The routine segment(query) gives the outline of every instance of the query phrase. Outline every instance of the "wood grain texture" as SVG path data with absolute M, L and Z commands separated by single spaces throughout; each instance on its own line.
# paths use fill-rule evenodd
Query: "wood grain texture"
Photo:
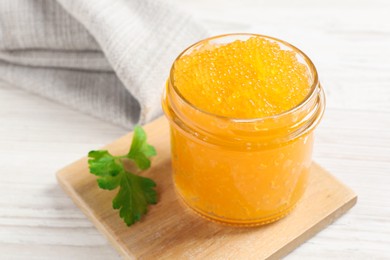
M 390 167 L 390 83 L 390 1 L 384 0 L 343 1 L 277 0 L 273 1 L 255 0 L 208 1 L 204 0 L 173 0 L 179 6 L 190 11 L 208 27 L 212 34 L 232 32 L 253 32 L 266 34 L 281 38 L 296 45 L 311 57 L 317 67 L 321 81 L 327 95 L 327 106 L 324 118 L 316 132 L 314 160 L 359 194 L 359 203 L 348 213 L 287 256 L 288 260 L 323 259 L 390 259 Z M 83 114 L 0 82 L 0 258 L 13 259 L 120 259 L 119 255 L 93 225 L 58 186 L 54 174 L 58 169 L 83 156 L 89 151 L 112 141 L 125 134 L 126 130 Z
M 125 258 L 134 259 L 278 259 L 291 251 L 343 214 L 355 204 L 357 197 L 352 191 L 316 164 L 313 164 L 307 191 L 295 210 L 287 217 L 273 224 L 257 228 L 237 228 L 209 222 L 194 213 L 182 203 L 175 193 L 172 181 L 170 153 L 169 128 L 167 120 L 162 117 L 144 126 L 148 136 L 148 142 L 155 146 L 158 154 L 153 160 L 153 167 L 142 175 L 152 178 L 156 182 L 159 195 L 159 204 L 149 207 L 149 212 L 140 222 L 128 228 L 119 217 L 117 211 L 112 210 L 112 200 L 117 191 L 109 192 L 99 189 L 96 182 L 96 177 L 89 173 L 87 158 L 83 158 L 71 164 L 58 172 L 57 176 L 59 183 L 78 206 L 92 221 L 95 225 L 111 242 Z M 130 133 L 103 148 L 116 155 L 125 154 L 128 150 L 132 137 Z

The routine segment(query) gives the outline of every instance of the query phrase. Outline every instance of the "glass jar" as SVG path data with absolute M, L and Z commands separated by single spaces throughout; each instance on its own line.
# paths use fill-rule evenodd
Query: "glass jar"
M 203 111 L 184 98 L 174 84 L 173 75 L 175 64 L 173 64 L 163 97 L 163 109 L 170 123 L 173 178 L 177 192 L 189 207 L 207 219 L 227 224 L 251 226 L 261 225 L 273 222 L 287 215 L 294 207 L 305 191 L 312 160 L 313 132 L 323 114 L 325 103 L 324 93 L 319 83 L 316 69 L 310 59 L 297 48 L 283 41 L 265 36 L 250 34 L 233 34 L 213 37 L 194 44 L 179 55 L 175 62 L 185 55 L 205 44 L 223 44 L 238 40 L 245 40 L 253 36 L 265 38 L 278 44 L 282 48 L 294 52 L 298 61 L 307 67 L 311 88 L 306 98 L 298 105 L 289 110 L 277 115 L 261 118 L 245 119 L 225 117 Z

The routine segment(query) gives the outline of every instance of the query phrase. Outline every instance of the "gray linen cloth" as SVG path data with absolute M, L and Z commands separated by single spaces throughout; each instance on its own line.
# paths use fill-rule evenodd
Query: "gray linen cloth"
M 156 0 L 0 0 L 0 80 L 67 105 L 86 113 L 130 129 L 136 123 L 143 124 L 161 115 L 161 94 L 168 76 L 170 67 L 175 57 L 188 45 L 206 36 L 205 30 L 187 15 L 170 4 Z

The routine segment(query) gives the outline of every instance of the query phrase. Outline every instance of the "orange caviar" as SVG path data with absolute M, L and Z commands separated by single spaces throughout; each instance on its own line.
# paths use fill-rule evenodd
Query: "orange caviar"
M 272 222 L 286 215 L 296 204 L 305 190 L 310 170 L 313 139 L 313 130 L 321 118 L 324 108 L 323 92 L 319 84 L 314 66 L 308 58 L 296 48 L 282 41 L 265 36 L 246 34 L 238 34 L 214 37 L 207 39 L 192 46 L 180 55 L 174 63 L 163 100 L 163 108 L 171 124 L 171 135 L 173 178 L 177 192 L 188 206 L 206 218 L 224 223 L 239 225 L 260 225 Z
M 188 55 L 181 57 L 175 64 L 173 75 L 175 85 L 182 95 L 195 106 L 203 110 L 218 115 L 239 118 L 255 118 L 275 115 L 295 107 L 306 97 L 310 89 L 307 67 L 298 62 L 294 52 L 281 49 L 279 45 L 273 41 L 258 37 L 252 37 L 245 41 L 237 40 L 231 43 L 220 45 L 205 44 Z

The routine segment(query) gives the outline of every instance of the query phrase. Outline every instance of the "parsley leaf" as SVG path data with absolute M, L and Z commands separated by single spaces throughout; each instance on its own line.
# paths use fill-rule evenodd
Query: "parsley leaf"
M 134 134 L 130 150 L 127 155 L 117 156 L 113 156 L 107 150 L 90 151 L 88 155 L 89 159 L 88 161 L 90 173 L 97 176 L 98 187 L 108 190 L 113 190 L 119 187 L 119 191 L 114 199 L 112 204 L 114 209 L 119 209 L 119 214 L 126 224 L 129 226 L 140 220 L 143 215 L 147 213 L 148 204 L 157 204 L 157 193 L 155 189 L 156 185 L 154 181 L 148 178 L 137 175 L 125 169 L 123 162 L 126 159 L 133 163 L 141 170 L 145 170 L 149 168 L 151 164 L 150 157 L 156 155 L 156 149 L 147 143 L 147 137 L 145 132 L 140 126 L 136 126 L 134 130 Z
M 154 147 L 148 144 L 147 144 L 146 140 L 147 138 L 145 133 L 141 127 L 137 126 L 136 126 L 134 130 L 134 136 L 137 138 L 133 138 L 133 142 L 132 142 L 130 150 L 127 156 L 129 159 L 133 159 L 138 167 L 142 170 L 148 169 L 150 166 L 150 161 L 148 158 L 156 155 L 156 151 Z
M 117 195 L 113 201 L 113 209 L 120 209 L 120 217 L 124 219 L 125 223 L 129 226 L 140 220 L 142 215 L 146 214 L 148 204 L 156 204 L 157 200 L 157 194 L 154 188 L 157 185 L 151 179 L 129 173 L 125 173 L 122 177 L 120 184 L 121 187 Z M 141 192 L 133 192 L 135 191 L 143 191 Z

